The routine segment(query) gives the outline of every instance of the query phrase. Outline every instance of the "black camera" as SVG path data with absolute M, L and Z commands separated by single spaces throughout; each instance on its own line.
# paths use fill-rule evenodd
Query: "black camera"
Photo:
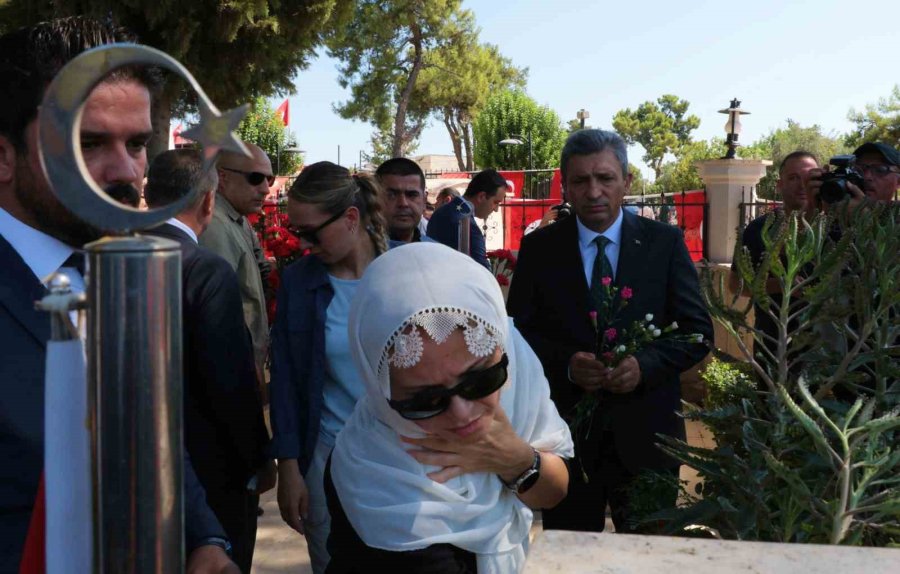
M 823 173 L 819 179 L 823 182 L 819 191 L 819 198 L 824 202 L 830 204 L 837 203 L 849 195 L 847 183 L 852 183 L 861 189 L 864 184 L 864 176 L 854 168 L 856 157 L 852 155 L 839 155 L 831 158 L 828 163 L 837 168 L 832 171 Z
M 557 211 L 557 221 L 560 221 L 568 217 L 572 214 L 572 205 L 566 202 L 556 205 L 552 206 L 551 210 Z

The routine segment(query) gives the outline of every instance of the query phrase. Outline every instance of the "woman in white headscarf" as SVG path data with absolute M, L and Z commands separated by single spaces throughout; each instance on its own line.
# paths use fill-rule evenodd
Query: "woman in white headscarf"
M 334 522 L 328 544 L 333 559 L 327 572 L 342 573 L 370 571 L 516 573 L 523 567 L 533 508 L 555 507 L 565 496 L 569 475 L 564 460 L 574 454 L 570 434 L 549 396 L 549 388 L 538 359 L 507 316 L 499 286 L 491 274 L 468 257 L 439 244 L 419 243 L 393 249 L 373 262 L 364 275 L 349 313 L 350 351 L 367 389 L 338 438 L 325 483 Z

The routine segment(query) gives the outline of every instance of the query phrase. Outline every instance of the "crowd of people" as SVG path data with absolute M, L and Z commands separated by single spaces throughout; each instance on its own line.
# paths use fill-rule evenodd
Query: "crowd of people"
M 260 211 L 274 172 L 265 151 L 247 142 L 250 156 L 221 152 L 215 170 L 204 172 L 200 151 L 168 150 L 147 163 L 151 100 L 159 85 L 152 73 L 125 68 L 102 80 L 89 98 L 80 126 L 92 145 L 82 145 L 86 167 L 98 185 L 114 198 L 132 204 L 142 191 L 150 209 L 180 200 L 194 187 L 201 191 L 178 215 L 147 233 L 177 241 L 182 251 L 186 540 L 189 573 L 251 571 L 260 494 L 276 486 L 280 517 L 307 540 L 313 571 L 339 574 L 370 571 L 506 573 L 522 570 L 534 509 L 542 509 L 545 529 L 603 531 L 609 504 L 616 532 L 636 532 L 629 487 L 645 469 L 678 475 L 678 464 L 655 446 L 657 433 L 683 438 L 679 376 L 707 355 L 705 343 L 663 338 L 649 342 L 613 367 L 595 354 L 598 329 L 613 329 L 648 316 L 708 341 L 714 336 L 693 265 L 678 228 L 640 217 L 622 207 L 631 185 L 625 141 L 615 133 L 589 129 L 572 133 L 559 160 L 563 183 L 573 214 L 524 237 L 507 302 L 489 269 L 484 236 L 475 221 L 497 210 L 508 185 L 493 168 L 476 173 L 460 197 L 448 192 L 428 220 L 424 173 L 414 161 L 389 159 L 370 178 L 325 161 L 306 166 L 287 192 L 290 229 L 308 253 L 283 272 L 273 325 L 267 323 L 263 286 L 270 268 L 246 217 Z M 0 572 L 18 572 L 43 465 L 44 359 L 50 320 L 32 305 L 46 290 L 46 278 L 60 269 L 85 285 L 76 259 L 84 245 L 104 233 L 80 222 L 54 197 L 40 166 L 36 126 L 40 101 L 49 82 L 67 61 L 93 46 L 135 39 L 107 23 L 77 16 L 40 24 L 0 36 L 0 102 L 0 250 L 6 281 L 0 296 L 0 378 L 5 386 L 0 411 Z M 853 201 L 891 199 L 900 178 L 897 151 L 881 144 L 867 144 L 856 151 L 865 188 L 852 187 Z M 801 151 L 784 159 L 779 183 L 786 211 L 807 209 L 816 193 L 817 159 Z M 564 419 L 585 393 L 600 397 L 590 440 L 574 442 Z M 611 284 L 629 292 L 628 306 L 616 322 L 598 315 Z M 467 254 L 459 253 L 461 221 L 470 222 Z M 758 223 L 753 222 L 743 239 L 753 249 Z M 262 407 L 268 399 L 271 418 L 271 439 Z

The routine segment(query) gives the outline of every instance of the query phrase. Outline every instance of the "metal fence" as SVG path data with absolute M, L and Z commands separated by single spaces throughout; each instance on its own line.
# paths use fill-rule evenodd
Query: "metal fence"
M 757 194 L 757 189 L 753 187 L 742 188 L 742 197 L 739 205 L 740 215 L 738 225 L 738 237 L 742 234 L 745 227 L 753 220 L 772 211 L 781 207 L 781 202 L 765 199 L 760 199 Z
M 626 196 L 623 207 L 636 214 L 658 221 L 678 226 L 684 232 L 689 253 L 695 261 L 708 258 L 708 204 L 703 196 L 693 195 L 686 191 L 677 193 L 654 195 Z M 543 215 L 554 206 L 559 204 L 559 200 L 546 198 L 511 198 L 501 204 L 505 229 L 504 247 L 508 249 L 518 249 L 521 237 L 537 228 Z

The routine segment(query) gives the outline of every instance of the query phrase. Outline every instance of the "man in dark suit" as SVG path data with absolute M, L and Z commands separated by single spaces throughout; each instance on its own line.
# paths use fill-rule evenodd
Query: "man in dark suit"
M 196 186 L 201 190 L 196 199 L 174 218 L 148 233 L 179 242 L 182 253 L 182 318 L 183 330 L 185 443 L 198 476 L 206 491 L 208 502 L 225 529 L 233 546 L 232 557 L 244 573 L 250 571 L 256 534 L 258 495 L 274 486 L 274 464 L 265 460 L 269 440 L 257 387 L 252 344 L 243 317 L 240 290 L 236 273 L 223 258 L 198 245 L 197 241 L 212 217 L 218 181 L 215 171 L 203 174 L 200 150 L 181 149 L 167 151 L 157 156 L 151 165 L 143 195 L 149 208 L 157 208 L 179 200 Z
M 490 269 L 486 254 L 485 238 L 474 217 L 485 219 L 498 209 L 504 198 L 508 186 L 506 181 L 495 169 L 487 169 L 473 176 L 462 198 L 457 197 L 436 210 L 429 221 L 427 229 L 427 236 L 454 249 L 459 249 L 459 221 L 468 217 L 470 221 L 470 256 L 479 263 Z
M 677 321 L 679 333 L 712 337 L 712 325 L 700 294 L 697 275 L 678 228 L 639 217 L 620 208 L 630 185 L 625 144 L 616 133 L 584 129 L 569 136 L 560 158 L 565 191 L 576 215 L 538 230 L 524 238 L 509 294 L 508 311 L 541 360 L 551 387 L 551 395 L 563 416 L 571 416 L 573 407 L 586 392 L 599 393 L 600 400 L 588 439 L 576 437 L 576 455 L 567 498 L 561 505 L 544 513 L 544 528 L 603 531 L 607 503 L 611 506 L 617 532 L 631 532 L 627 488 L 643 469 L 677 473 L 677 463 L 655 447 L 657 433 L 684 438 L 684 426 L 676 414 L 680 407 L 679 374 L 701 360 L 708 353 L 705 345 L 658 339 L 624 359 L 611 370 L 595 357 L 596 333 L 589 312 L 603 308 L 602 278 L 610 277 L 616 287 L 632 289 L 632 297 L 616 322 L 602 316 L 597 318 L 601 326 L 622 329 L 652 313 L 654 324 L 663 327 Z M 581 470 L 590 478 L 585 483 Z
M 54 197 L 40 166 L 37 138 L 37 111 L 47 84 L 67 61 L 88 48 L 116 41 L 132 41 L 125 31 L 85 18 L 78 17 L 51 21 L 0 36 L 0 162 L 0 266 L 5 272 L 0 288 L 0 412 L 0 532 L 0 573 L 17 572 L 43 465 L 44 449 L 44 382 L 46 345 L 50 335 L 50 314 L 35 311 L 33 303 L 46 293 L 45 281 L 50 274 L 73 265 L 69 257 L 84 244 L 100 237 L 100 231 L 81 222 Z M 151 73 L 137 69 L 124 69 L 106 77 L 89 97 L 82 116 L 83 154 L 88 170 L 100 187 L 109 191 L 120 185 L 140 189 L 146 163 L 146 144 L 151 135 L 150 110 L 151 90 L 156 84 Z M 184 476 L 185 530 L 189 573 L 235 573 L 237 568 L 226 555 L 228 543 L 222 528 L 204 501 L 205 495 L 187 459 Z M 76 291 L 84 286 L 81 272 L 68 268 Z

